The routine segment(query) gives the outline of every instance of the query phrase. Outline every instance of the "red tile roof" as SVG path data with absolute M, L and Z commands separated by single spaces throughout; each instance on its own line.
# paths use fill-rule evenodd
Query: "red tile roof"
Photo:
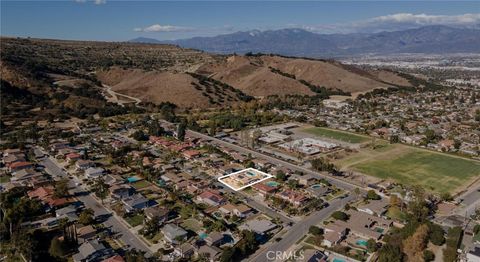
M 270 193 L 275 191 L 276 189 L 275 187 L 269 186 L 263 183 L 258 183 L 254 185 L 253 184 L 253 188 L 260 191 Z
M 9 168 L 13 169 L 21 167 L 27 167 L 32 165 L 32 163 L 30 162 L 15 162 L 11 164 L 10 164 Z
M 113 256 L 102 261 L 105 262 L 125 262 L 125 261 L 120 255 L 117 255 Z

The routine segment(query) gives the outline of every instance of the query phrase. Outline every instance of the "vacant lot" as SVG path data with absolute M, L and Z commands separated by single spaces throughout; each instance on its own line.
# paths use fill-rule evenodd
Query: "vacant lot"
M 362 143 L 367 141 L 370 140 L 366 137 L 350 133 L 326 128 L 316 127 L 310 127 L 312 128 L 307 128 L 303 130 L 304 132 L 312 134 L 316 136 L 326 137 L 332 139 L 338 140 L 343 142 L 352 143 Z
M 438 192 L 453 192 L 459 189 L 480 174 L 480 162 L 430 151 L 418 149 L 403 145 L 387 145 L 379 149 L 361 149 L 361 151 L 337 162 L 340 167 L 347 168 L 369 175 L 383 179 L 389 179 L 407 185 L 420 185 L 429 191 Z

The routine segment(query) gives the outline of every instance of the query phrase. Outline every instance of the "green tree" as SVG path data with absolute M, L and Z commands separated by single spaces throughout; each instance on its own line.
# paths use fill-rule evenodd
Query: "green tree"
M 377 253 L 378 257 L 378 262 L 396 262 L 403 261 L 403 256 L 404 256 L 399 246 L 395 246 L 388 243 L 381 247 Z
M 371 200 L 379 200 L 382 198 L 377 194 L 376 194 L 374 190 L 370 190 L 367 192 L 366 199 Z
M 397 135 L 392 135 L 389 140 L 391 144 L 398 143 L 400 142 L 399 136 Z
M 182 121 L 178 126 L 177 131 L 177 137 L 180 141 L 184 141 L 186 132 L 186 123 Z
M 287 178 L 286 174 L 282 170 L 278 170 L 276 174 L 276 179 L 280 181 L 285 181 Z
M 349 218 L 348 214 L 345 213 L 341 211 L 336 211 L 332 213 L 332 217 L 337 220 L 347 221 Z
M 440 246 L 444 244 L 445 240 L 444 232 L 443 228 L 439 225 L 432 223 L 429 225 L 430 229 L 430 233 L 429 238 L 431 243 L 435 245 Z
M 94 221 L 94 213 L 93 209 L 87 208 L 82 211 L 79 216 L 78 222 L 84 225 L 88 225 L 93 223 Z
M 66 248 L 62 240 L 61 242 L 57 237 L 54 237 L 51 241 L 50 246 L 48 251 L 51 256 L 54 257 L 60 258 L 65 256 L 67 252 Z
M 367 246 L 366 246 L 368 251 L 371 253 L 376 252 L 378 248 L 378 246 L 375 240 L 371 238 L 367 240 Z
M 223 262 L 227 262 L 236 261 L 232 258 L 234 258 L 236 253 L 236 248 L 234 247 L 226 247 L 223 252 L 220 258 L 220 261 Z
M 108 195 L 109 193 L 108 188 L 109 190 L 109 185 L 105 183 L 104 179 L 100 177 L 101 178 L 96 179 L 94 184 L 93 187 L 94 192 L 97 197 L 101 199 L 103 205 L 104 198 L 105 199 Z
M 143 130 L 138 130 L 136 131 L 130 136 L 134 139 L 138 141 L 144 141 L 148 140 L 148 136 L 145 134 Z
M 61 179 L 61 180 L 56 182 L 54 188 L 54 197 L 59 198 L 67 197 L 69 195 L 68 190 L 68 180 L 66 179 Z
M 310 226 L 309 231 L 310 234 L 315 235 L 321 235 L 325 232 L 322 231 L 324 230 L 316 226 Z
M 433 252 L 429 250 L 424 250 L 423 253 L 423 258 L 425 262 L 435 261 L 433 260 L 435 260 L 435 256 Z

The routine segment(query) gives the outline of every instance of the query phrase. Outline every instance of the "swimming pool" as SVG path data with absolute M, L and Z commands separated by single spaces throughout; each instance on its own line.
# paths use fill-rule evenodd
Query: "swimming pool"
M 208 234 L 204 233 L 200 233 L 199 235 L 200 239 L 204 240 L 204 239 L 208 237 Z
M 140 178 L 136 176 L 133 176 L 128 178 L 127 177 L 127 181 L 130 183 L 136 182 L 142 179 L 140 179 Z
M 246 175 L 247 175 L 251 177 L 255 176 L 257 175 L 251 172 L 248 172 L 247 170 Z
M 347 262 L 345 260 L 337 258 L 335 258 L 331 261 L 334 262 Z
M 313 189 L 321 188 L 323 186 L 319 184 L 315 184 L 310 187 Z
M 356 243 L 357 245 L 366 247 L 367 245 L 367 241 L 362 239 L 360 239 L 356 241 Z
M 269 181 L 265 183 L 267 185 L 273 187 L 278 187 L 279 183 L 278 185 L 278 182 L 273 181 Z

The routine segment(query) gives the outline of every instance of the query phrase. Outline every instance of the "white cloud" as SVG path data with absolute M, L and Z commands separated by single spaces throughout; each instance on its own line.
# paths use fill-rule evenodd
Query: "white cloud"
M 381 16 L 359 21 L 347 23 L 312 25 L 306 25 L 296 26 L 313 32 L 324 33 L 369 33 L 383 31 L 389 31 L 402 30 L 416 28 L 423 26 L 436 25 L 443 25 L 457 27 L 474 28 L 478 28 L 480 24 L 480 13 L 476 13 L 456 15 L 433 15 L 423 14 L 401 13 Z
M 134 31 L 139 32 L 182 32 L 193 31 L 193 28 L 189 27 L 178 26 L 170 25 L 165 25 L 156 24 L 143 28 L 134 28 Z
M 73 0 L 77 3 L 84 3 L 87 1 L 85 0 Z
M 105 4 L 106 4 L 106 0 L 94 0 L 94 4 L 98 5 Z

